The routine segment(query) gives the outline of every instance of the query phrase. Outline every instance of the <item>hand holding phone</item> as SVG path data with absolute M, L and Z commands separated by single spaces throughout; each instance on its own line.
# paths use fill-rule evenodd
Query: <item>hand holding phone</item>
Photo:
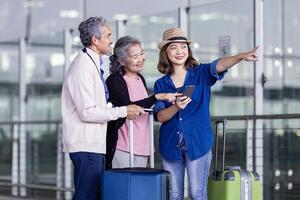
M 194 85 L 190 85 L 186 86 L 184 93 L 183 91 L 183 96 L 187 96 L 187 97 L 191 98 L 195 87 Z
M 179 107 L 178 108 L 182 109 L 186 109 L 184 108 L 192 101 L 191 98 L 190 98 L 186 96 L 180 96 L 182 97 L 178 97 L 178 99 L 177 99 L 175 104 Z

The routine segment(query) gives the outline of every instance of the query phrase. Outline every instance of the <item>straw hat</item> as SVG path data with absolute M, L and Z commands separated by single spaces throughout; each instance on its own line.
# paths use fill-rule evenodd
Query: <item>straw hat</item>
M 178 42 L 185 42 L 189 44 L 191 43 L 191 41 L 187 39 L 184 32 L 179 28 L 170 28 L 172 29 L 167 29 L 163 34 L 163 40 L 158 44 L 158 48 L 160 49 L 164 46 L 169 43 Z

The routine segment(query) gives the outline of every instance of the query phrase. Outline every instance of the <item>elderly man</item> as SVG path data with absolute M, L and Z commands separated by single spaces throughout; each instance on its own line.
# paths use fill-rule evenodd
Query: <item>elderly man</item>
M 63 132 L 62 136 L 64 151 L 69 153 L 74 166 L 74 178 L 75 192 L 73 198 L 75 200 L 93 200 L 100 199 L 100 193 L 102 173 L 105 165 L 106 137 L 107 122 L 111 120 L 115 120 L 119 118 L 126 118 L 133 119 L 144 112 L 141 107 L 134 105 L 113 108 L 107 101 L 109 94 L 103 76 L 102 63 L 101 56 L 111 54 L 112 35 L 110 26 L 104 18 L 100 17 L 91 17 L 85 21 L 81 22 L 78 28 L 80 34 L 80 38 L 84 48 L 73 61 L 66 74 L 62 90 L 62 110 Z

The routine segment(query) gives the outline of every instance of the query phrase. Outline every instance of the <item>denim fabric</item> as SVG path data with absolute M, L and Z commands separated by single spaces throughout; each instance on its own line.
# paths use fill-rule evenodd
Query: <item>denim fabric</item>
M 187 168 L 187 172 L 189 181 L 189 191 L 191 200 L 207 200 L 207 186 L 210 167 L 212 155 L 210 150 L 208 153 L 201 157 L 197 159 L 192 161 L 188 158 L 187 153 L 183 153 L 183 159 L 181 160 L 172 161 L 163 159 L 163 163 L 164 169 L 171 172 L 172 185 L 171 186 L 172 189 L 171 194 L 171 200 L 183 200 L 184 196 L 184 178 L 185 168 Z
M 227 71 L 218 74 L 216 68 L 218 61 L 217 59 L 211 63 L 201 64 L 189 68 L 185 77 L 183 88 L 176 88 L 170 75 L 166 75 L 156 81 L 154 87 L 154 94 L 163 93 L 173 93 L 177 91 L 182 91 L 189 85 L 194 85 L 195 87 L 191 99 L 193 100 L 183 109 L 181 109 L 169 120 L 161 124 L 159 134 L 159 149 L 161 154 L 164 159 L 171 160 L 181 160 L 181 151 L 177 147 L 180 134 L 181 132 L 183 135 L 185 144 L 188 155 L 191 160 L 197 159 L 209 152 L 212 146 L 213 140 L 209 109 L 210 105 L 211 87 L 218 80 L 222 79 Z M 159 111 L 170 107 L 172 103 L 158 99 L 154 107 L 154 116 L 156 116 Z

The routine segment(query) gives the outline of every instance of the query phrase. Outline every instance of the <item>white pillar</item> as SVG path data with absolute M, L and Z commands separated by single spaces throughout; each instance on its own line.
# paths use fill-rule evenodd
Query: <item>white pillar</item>
M 88 14 L 87 13 L 87 0 L 82 0 L 82 21 L 87 19 Z
M 63 73 L 65 73 L 70 65 L 71 62 L 70 59 L 71 54 L 72 50 L 72 35 L 70 30 L 69 29 L 65 29 L 64 32 L 64 54 L 65 60 L 64 65 L 64 69 Z
M 123 36 L 125 36 L 126 32 L 126 20 L 116 20 L 116 37 L 117 39 Z
M 26 121 L 26 101 L 27 103 L 26 94 L 26 79 L 25 75 L 26 53 L 26 43 L 25 38 L 21 38 L 19 41 L 19 121 Z M 26 170 L 27 172 L 26 145 L 27 138 L 26 133 L 26 129 L 25 124 L 20 124 L 19 129 L 20 136 L 19 145 L 20 150 L 19 159 L 20 168 L 19 166 L 20 173 L 19 176 L 19 183 L 23 185 L 27 184 L 27 178 L 26 180 L 27 175 Z M 27 191 L 25 187 L 20 187 L 20 196 L 25 197 L 23 196 L 27 196 Z
M 61 139 L 62 133 L 62 128 L 61 126 L 57 124 L 57 157 L 56 174 L 56 186 L 57 188 L 61 188 L 64 186 L 63 183 L 63 168 L 64 154 L 62 150 L 62 137 Z M 61 200 L 62 198 L 61 191 L 57 191 L 56 194 L 56 200 Z
M 253 171 L 253 120 L 247 120 L 246 122 L 247 138 L 246 143 L 247 141 L 246 156 L 246 169 L 250 171 Z
M 255 41 L 254 39 L 255 46 L 259 46 L 257 53 L 260 59 L 255 63 L 254 74 L 255 79 L 254 80 L 254 87 L 255 91 L 254 102 L 254 115 L 263 115 L 263 83 L 262 85 L 263 65 L 264 61 L 263 54 L 263 0 L 254 0 L 254 7 L 255 11 L 254 15 L 255 19 Z M 261 183 L 263 183 L 263 120 L 254 120 L 255 124 L 254 123 L 255 133 L 255 144 L 254 149 L 255 147 L 254 158 L 255 164 L 254 168 L 256 172 L 260 175 L 261 179 Z
M 73 170 L 70 158 L 68 153 L 63 153 L 62 150 L 62 148 L 61 148 L 57 150 L 62 152 L 57 152 L 58 153 L 62 153 L 64 164 L 62 171 L 64 172 L 64 177 L 60 177 L 63 179 L 64 179 L 64 186 L 65 188 L 69 188 L 71 189 L 73 185 L 72 182 L 72 172 Z M 69 67 L 71 62 L 70 58 L 72 50 L 72 35 L 70 30 L 66 29 L 65 31 L 64 29 L 64 55 L 65 59 L 64 68 L 64 73 L 66 72 Z M 70 192 L 65 192 L 65 196 L 64 194 L 66 200 L 72 199 L 72 193 Z M 59 134 L 58 139 L 61 140 L 61 135 Z M 57 183 L 60 184 L 59 181 L 59 179 Z M 59 192 L 57 195 L 59 196 Z M 58 132 L 61 133 L 61 131 Z M 58 170 L 58 165 L 57 168 Z
M 73 169 L 72 165 L 71 160 L 68 153 L 65 153 L 64 160 L 64 178 L 65 188 L 72 189 L 73 184 L 72 183 L 72 173 Z M 67 200 L 71 200 L 72 198 L 72 192 L 68 192 L 70 191 L 66 192 L 65 193 L 65 199 Z
M 11 128 L 13 138 L 12 143 L 12 180 L 12 184 L 18 184 L 19 182 L 19 158 L 18 160 L 19 154 L 19 128 L 18 124 L 12 124 L 12 130 Z M 11 194 L 14 196 L 18 196 L 18 187 L 16 186 L 12 186 Z
M 178 27 L 179 27 L 185 32 L 187 37 L 189 36 L 188 20 L 188 9 L 190 8 L 186 7 L 179 7 L 178 10 Z

